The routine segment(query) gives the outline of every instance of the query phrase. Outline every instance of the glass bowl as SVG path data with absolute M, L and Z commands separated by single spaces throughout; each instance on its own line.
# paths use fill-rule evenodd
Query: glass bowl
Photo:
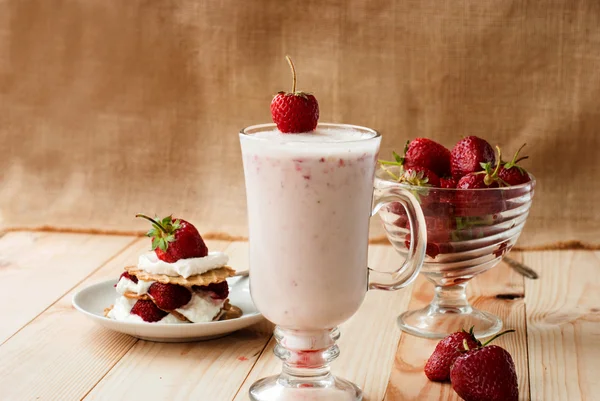
M 391 186 L 398 186 L 410 190 L 417 198 L 424 212 L 427 228 L 427 255 L 421 271 L 435 286 L 434 298 L 428 306 L 422 309 L 405 312 L 398 317 L 398 323 L 402 330 L 417 336 L 429 338 L 442 338 L 460 329 L 473 327 L 477 337 L 488 337 L 502 330 L 502 321 L 497 316 L 474 308 L 469 304 L 466 295 L 466 285 L 471 278 L 497 265 L 505 254 L 514 246 L 525 224 L 532 202 L 536 179 L 530 175 L 531 181 L 518 186 L 482 189 L 445 189 L 414 186 L 394 181 L 385 170 L 379 169 L 376 174 L 375 191 L 382 191 Z M 391 203 L 378 211 L 389 241 L 401 255 L 406 256 L 411 245 L 409 230 L 409 219 L 400 203 Z

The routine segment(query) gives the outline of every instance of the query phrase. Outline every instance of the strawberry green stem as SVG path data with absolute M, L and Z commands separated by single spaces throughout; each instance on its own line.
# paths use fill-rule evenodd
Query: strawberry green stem
M 292 94 L 296 92 L 296 84 L 297 80 L 295 68 L 290 56 L 286 55 L 286 57 L 285 57 L 292 71 L 293 80 L 292 93 L 291 91 Z
M 519 154 L 521 151 L 526 145 L 526 143 L 524 143 L 517 151 L 514 156 L 511 162 L 506 163 L 505 168 L 511 168 L 517 164 L 519 162 L 528 158 L 528 156 L 523 156 L 525 157 L 518 158 Z
M 166 234 L 168 234 L 168 233 L 165 227 L 157 221 L 154 219 L 150 218 L 150 217 L 143 214 L 136 214 L 135 218 L 136 217 L 140 217 L 145 219 L 151 222 L 158 227 L 162 231 Z
M 516 160 L 518 156 L 521 151 L 526 145 L 526 143 L 524 143 L 517 151 L 513 159 L 513 163 L 516 163 Z
M 466 351 L 469 351 L 470 349 L 469 347 L 466 339 L 463 339 L 463 346 Z
M 482 346 L 483 347 L 487 345 L 499 337 L 508 333 L 515 332 L 514 328 L 510 330 L 507 330 L 503 332 L 497 334 L 485 342 Z
M 484 182 L 487 186 L 491 185 L 495 178 L 498 177 L 498 173 L 501 166 L 502 165 L 501 160 L 501 149 L 497 146 L 496 145 L 497 153 L 498 153 L 496 166 L 495 169 L 491 175 L 487 174 L 484 178 Z
M 522 157 L 521 157 L 515 160 L 513 164 L 516 164 L 523 160 L 527 159 L 530 157 L 528 156 L 524 156 Z

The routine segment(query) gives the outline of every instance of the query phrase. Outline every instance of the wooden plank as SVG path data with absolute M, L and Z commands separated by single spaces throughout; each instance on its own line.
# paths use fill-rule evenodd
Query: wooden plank
M 61 400 L 70 400 L 81 399 L 122 357 L 138 341 L 132 337 L 101 328 L 74 309 L 71 304 L 72 295 L 78 290 L 90 284 L 116 277 L 122 272 L 125 265 L 136 263 L 139 254 L 149 249 L 148 239 L 144 238 L 137 241 L 99 269 L 91 276 L 59 300 L 11 338 L 0 347 L 0 398 L 8 400 L 52 399 Z M 65 242 L 55 244 L 54 251 L 61 250 L 63 254 L 70 252 L 77 240 L 71 237 L 63 237 Z M 221 248 L 227 243 L 217 243 Z M 80 259 L 91 256 L 83 255 Z M 70 263 L 77 264 L 75 259 Z
M 540 273 L 540 280 L 526 282 L 526 299 L 528 340 L 530 361 L 529 366 L 531 378 L 531 400 L 597 400 L 600 393 L 600 306 L 600 253 L 588 251 L 563 251 L 561 252 L 533 252 L 525 254 L 525 262 Z
M 2 321 L 0 328 L 0 344 L 6 340 L 114 255 L 134 241 L 134 237 L 97 235 L 23 232 L 11 232 L 0 238 L 0 314 Z
M 495 344 L 503 347 L 511 353 L 515 362 L 519 383 L 520 399 L 528 399 L 529 387 L 527 360 L 525 313 L 523 294 L 523 277 L 503 263 L 470 281 L 468 288 L 469 300 L 475 307 L 496 314 L 502 318 L 505 329 L 512 328 L 516 329 L 517 333 L 506 335 L 496 340 Z M 387 389 L 385 400 L 461 400 L 447 383 L 437 383 L 429 381 L 423 371 L 424 366 L 439 340 L 428 340 L 403 333 L 396 354 L 395 362 Z M 433 285 L 421 275 L 415 284 L 409 309 L 421 308 L 429 303 L 433 295 Z M 517 297 L 513 299 L 499 299 L 497 295 L 511 294 Z M 510 256 L 518 260 L 522 257 L 513 251 Z
M 341 355 L 332 365 L 332 372 L 357 384 L 364 390 L 365 399 L 370 401 L 382 399 L 388 380 L 400 334 L 395 318 L 405 308 L 410 298 L 410 288 L 396 292 L 372 291 L 368 293 L 359 311 L 347 322 L 340 327 L 341 337 L 339 344 L 341 351 Z M 257 380 L 263 377 L 279 373 L 281 369 L 281 361 L 273 355 L 274 339 L 272 339 L 237 394 L 235 400 L 248 400 L 248 389 Z M 398 265 L 400 258 L 390 246 L 370 246 L 369 264 L 378 268 L 383 268 Z
M 273 329 L 272 325 L 266 321 L 251 328 L 243 330 L 221 339 L 191 344 L 170 344 L 139 341 L 98 384 L 86 398 L 88 400 L 122 399 L 183 400 L 197 399 L 202 400 L 231 400 L 246 377 L 269 340 Z M 226 251 L 231 258 L 230 265 L 239 271 L 247 269 L 248 243 L 233 243 Z M 138 385 L 143 382 L 143 386 Z

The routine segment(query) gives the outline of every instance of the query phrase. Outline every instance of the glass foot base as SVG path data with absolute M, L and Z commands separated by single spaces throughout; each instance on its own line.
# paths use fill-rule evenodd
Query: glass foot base
M 501 319 L 492 314 L 475 309 L 469 306 L 465 308 L 436 308 L 430 305 L 425 308 L 413 311 L 408 311 L 400 315 L 397 320 L 399 327 L 404 331 L 415 336 L 434 339 L 441 339 L 452 333 L 464 329 L 468 331 L 473 326 L 475 335 L 478 339 L 491 336 L 499 332 L 502 328 L 502 323 Z
M 343 379 L 330 375 L 330 374 L 323 377 L 300 380 L 282 374 L 278 376 L 273 376 L 262 379 L 254 383 L 249 390 L 249 396 L 252 401 L 285 401 L 289 400 L 340 401 L 361 401 L 363 398 L 361 389 L 352 383 Z

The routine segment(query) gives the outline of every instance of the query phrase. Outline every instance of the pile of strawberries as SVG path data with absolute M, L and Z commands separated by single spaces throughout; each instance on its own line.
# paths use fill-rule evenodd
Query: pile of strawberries
M 468 241 L 486 236 L 486 226 L 491 226 L 499 222 L 500 215 L 507 207 L 504 194 L 499 191 L 478 191 L 481 189 L 517 186 L 531 181 L 530 175 L 518 163 L 528 157 L 518 157 L 522 147 L 516 153 L 510 162 L 501 159 L 501 150 L 497 147 L 497 153 L 485 139 L 470 135 L 460 140 L 451 151 L 435 141 L 425 138 L 418 138 L 406 143 L 403 157 L 394 152 L 395 161 L 380 161 L 381 168 L 386 171 L 394 180 L 416 187 L 413 192 L 418 198 L 426 219 L 428 240 L 426 251 L 427 255 L 433 258 L 440 254 L 453 252 L 450 242 Z M 400 204 L 393 204 L 387 209 L 399 217 L 393 224 L 405 229 L 409 228 L 408 218 Z M 406 247 L 410 246 L 410 236 L 408 233 L 405 240 Z M 501 244 L 503 253 L 508 250 L 506 244 Z
M 522 147 L 518 150 L 512 160 L 508 162 L 501 160 L 501 150 L 497 147 L 497 156 L 491 145 L 484 139 L 474 136 L 469 136 L 460 140 L 451 151 L 440 144 L 428 138 L 417 138 L 407 143 L 403 157 L 394 152 L 395 161 L 381 161 L 382 166 L 390 165 L 401 166 L 400 175 L 389 172 L 396 180 L 417 186 L 466 189 L 496 188 L 523 184 L 531 181 L 528 173 L 521 167 L 516 164 L 527 157 L 518 158 Z
M 430 380 L 440 382 L 451 381 L 452 387 L 461 398 L 467 401 L 518 401 L 518 382 L 514 363 L 510 353 L 501 347 L 487 344 L 503 334 L 514 332 L 514 330 L 508 330 L 493 337 L 484 344 L 476 339 L 472 329 L 468 332 L 464 330 L 451 334 L 439 342 L 426 364 L 424 370 L 426 375 Z

